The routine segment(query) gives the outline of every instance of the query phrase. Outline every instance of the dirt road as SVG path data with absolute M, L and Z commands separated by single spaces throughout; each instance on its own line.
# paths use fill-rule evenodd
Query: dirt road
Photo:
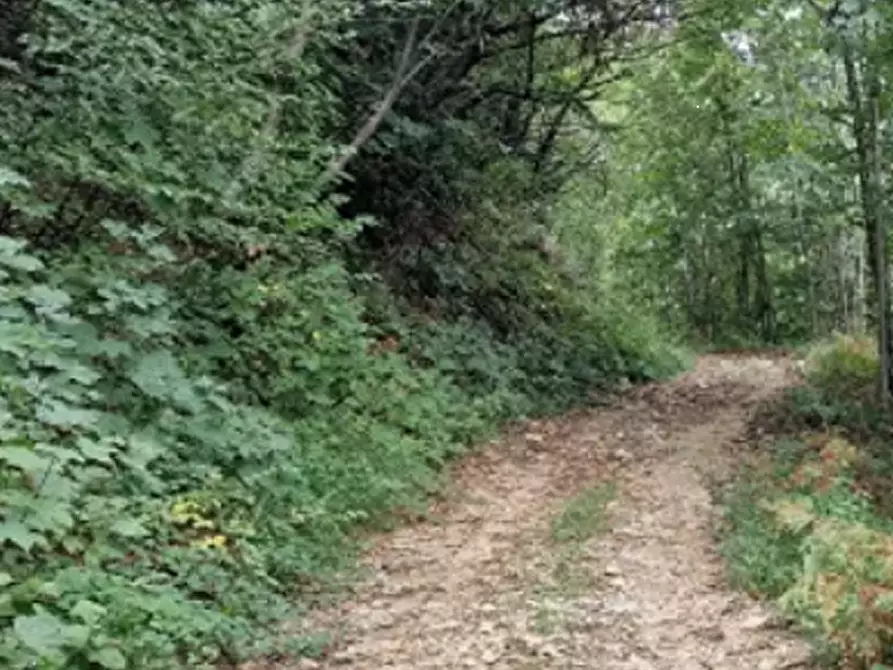
M 454 474 L 455 493 L 433 510 L 433 519 L 381 537 L 363 560 L 371 574 L 342 605 L 317 615 L 315 623 L 340 631 L 332 653 L 322 662 L 305 661 L 290 667 L 421 670 L 495 669 L 538 670 L 582 668 L 604 670 L 775 670 L 808 666 L 806 645 L 775 625 L 773 617 L 761 606 L 726 588 L 711 529 L 715 516 L 708 483 L 734 463 L 744 425 L 753 404 L 791 382 L 788 364 L 776 358 L 707 356 L 701 359 L 695 370 L 672 382 L 636 389 L 610 408 L 528 425 L 456 465 Z

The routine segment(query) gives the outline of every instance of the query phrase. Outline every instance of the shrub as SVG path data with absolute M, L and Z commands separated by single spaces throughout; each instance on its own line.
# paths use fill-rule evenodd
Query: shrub
M 6 290 L 0 298 L 1 359 L 4 423 L 0 462 L 3 553 L 0 566 L 0 657 L 11 670 L 30 667 L 205 667 L 225 654 L 237 658 L 263 650 L 273 642 L 257 629 L 294 612 L 299 583 L 323 578 L 346 565 L 352 529 L 395 508 L 417 505 L 437 484 L 442 462 L 493 426 L 493 415 L 436 369 L 417 370 L 398 354 L 377 356 L 367 352 L 368 338 L 351 294 L 309 272 L 293 277 L 294 286 L 308 287 L 297 299 L 320 320 L 286 312 L 285 321 L 247 319 L 233 354 L 219 360 L 178 340 L 191 329 L 177 316 L 183 310 L 162 284 L 130 284 L 124 267 L 63 263 L 51 271 L 14 238 L 0 238 L 0 262 L 6 274 Z M 226 364 L 263 359 L 266 366 L 231 370 L 230 383 L 188 372 L 204 361 L 204 372 L 224 373 Z M 111 233 L 157 249 L 157 239 L 110 228 Z M 220 335 L 213 320 L 204 329 L 213 343 Z M 336 340 L 332 345 L 312 336 L 316 331 Z M 233 387 L 251 384 L 251 394 Z
M 876 343 L 870 338 L 839 335 L 832 339 L 815 346 L 807 355 L 805 362 L 805 371 L 808 382 L 828 397 L 836 399 L 848 399 L 861 402 L 870 402 L 876 389 L 879 365 Z
M 851 663 L 863 668 L 887 660 L 887 651 L 893 642 L 893 524 L 879 515 L 871 499 L 858 484 L 855 473 L 865 455 L 859 448 L 843 439 L 824 437 L 780 445 L 774 455 L 775 473 L 768 483 L 764 472 L 754 473 L 738 484 L 726 502 L 727 533 L 722 546 L 736 579 L 754 592 L 778 598 L 784 609 Z

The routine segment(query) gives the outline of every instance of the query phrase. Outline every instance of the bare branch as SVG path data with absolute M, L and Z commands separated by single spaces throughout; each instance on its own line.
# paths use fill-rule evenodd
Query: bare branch
M 431 45 L 434 38 L 440 31 L 448 18 L 456 8 L 460 6 L 462 0 L 455 0 L 428 32 L 416 48 L 414 44 L 419 24 L 418 16 L 413 22 L 406 40 L 398 67 L 391 85 L 386 95 L 376 106 L 375 111 L 361 128 L 344 151 L 332 161 L 322 178 L 321 185 L 325 186 L 338 177 L 353 158 L 375 133 L 384 118 L 392 108 L 405 86 L 417 76 L 420 71 L 434 59 L 435 53 L 433 52 L 422 58 L 410 69 L 409 64 L 414 51 L 420 52 Z

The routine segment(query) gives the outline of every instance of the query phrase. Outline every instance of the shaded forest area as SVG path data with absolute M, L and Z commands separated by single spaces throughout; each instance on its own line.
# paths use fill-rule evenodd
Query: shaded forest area
M 876 356 L 867 365 L 889 395 L 888 162 L 891 9 L 881 2 L 582 0 L 190 0 L 183 2 L 55 0 L 7 0 L 0 9 L 0 272 L 0 660 L 7 668 L 197 668 L 264 655 L 314 653 L 322 642 L 302 637 L 281 648 L 274 626 L 298 616 L 350 566 L 356 529 L 384 527 L 419 513 L 441 484 L 443 464 L 511 421 L 561 412 L 620 386 L 672 375 L 690 359 L 680 342 L 717 346 L 802 343 L 837 332 L 880 334 Z

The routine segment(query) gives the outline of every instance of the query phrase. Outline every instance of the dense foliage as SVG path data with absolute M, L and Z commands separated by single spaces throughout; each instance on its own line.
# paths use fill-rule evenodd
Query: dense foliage
M 756 596 L 776 598 L 783 611 L 811 637 L 821 658 L 834 667 L 879 669 L 890 667 L 893 629 L 890 624 L 893 607 L 893 506 L 889 436 L 892 424 L 890 413 L 878 405 L 874 390 L 880 362 L 875 344 L 870 338 L 839 335 L 810 348 L 803 362 L 804 383 L 773 399 L 756 418 L 760 435 L 769 427 L 774 435 L 755 451 L 743 476 L 725 495 L 725 526 L 722 545 L 734 581 Z
M 611 174 L 612 186 L 604 211 L 613 213 L 623 233 L 618 247 L 629 284 L 640 288 L 641 298 L 706 342 L 803 342 L 839 330 L 858 333 L 883 317 L 886 298 L 878 295 L 877 262 L 885 259 L 887 207 L 889 76 L 890 3 L 857 0 L 826 3 L 789 0 L 715 4 L 716 10 L 684 26 L 609 98 L 625 120 Z
M 442 463 L 505 421 L 587 402 L 590 393 L 620 380 L 643 380 L 674 371 L 681 362 L 656 324 L 635 314 L 610 272 L 611 246 L 592 213 L 602 193 L 583 169 L 601 165 L 604 137 L 589 103 L 662 19 L 663 3 L 514 0 L 498 2 L 166 2 L 11 1 L 0 8 L 0 606 L 0 664 L 5 668 L 194 668 L 271 652 L 312 652 L 318 640 L 298 637 L 281 649 L 274 626 L 310 602 L 312 591 L 346 565 L 354 529 L 417 506 L 436 488 Z

